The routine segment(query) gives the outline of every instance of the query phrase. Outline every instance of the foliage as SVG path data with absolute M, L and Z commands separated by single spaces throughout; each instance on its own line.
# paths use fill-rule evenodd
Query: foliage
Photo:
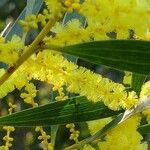
M 71 149 L 92 150 L 97 149 L 108 150 L 127 149 L 144 150 L 148 149 L 148 143 L 144 141 L 143 134 L 149 133 L 150 113 L 150 83 L 149 79 L 150 71 L 150 58 L 149 60 L 150 50 L 149 36 L 150 22 L 149 16 L 150 8 L 150 0 L 145 0 L 141 1 L 137 0 L 129 0 L 125 1 L 121 0 L 95 0 L 97 1 L 87 0 L 83 1 L 77 0 L 44 0 L 44 4 L 42 8 L 43 1 L 39 0 L 29 0 L 26 7 L 7 34 L 0 37 L 0 60 L 1 64 L 0 75 L 0 98 L 7 101 L 8 115 L 0 116 L 0 124 L 6 132 L 3 138 L 1 149 L 11 149 L 14 138 L 10 135 L 19 127 L 34 127 L 40 141 L 43 150 L 62 149 Z M 104 65 L 103 68 L 117 69 L 121 72 L 125 72 L 124 80 L 118 83 L 98 73 L 79 65 L 80 58 L 90 64 Z M 33 134 L 28 132 L 25 146 L 31 149 L 31 144 L 38 140 L 33 140 Z M 32 107 L 24 110 L 23 106 L 18 112 L 17 108 L 21 106 L 21 102 L 17 103 L 17 99 L 21 99 L 25 107 Z M 68 138 L 60 141 L 61 135 L 64 131 Z M 47 91 L 49 98 L 43 98 Z M 35 38 L 30 38 L 30 35 L 36 35 Z M 87 134 L 82 136 L 84 130 Z M 46 88 L 40 88 L 43 84 Z M 50 136 L 47 132 L 51 132 Z M 37 148 L 34 145 L 33 149 Z

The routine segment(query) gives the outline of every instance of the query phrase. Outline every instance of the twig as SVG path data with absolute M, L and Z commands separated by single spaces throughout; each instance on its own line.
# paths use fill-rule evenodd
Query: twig
M 56 16 L 51 20 L 49 20 L 45 27 L 42 30 L 36 38 L 32 43 L 26 50 L 26 52 L 19 58 L 15 64 L 11 66 L 7 69 L 5 74 L 0 78 L 0 85 L 2 85 L 19 67 L 20 66 L 34 53 L 40 50 L 39 47 L 40 49 L 41 43 L 42 41 L 45 36 L 46 35 L 47 35 L 50 30 L 58 20 L 59 18 L 60 17 Z

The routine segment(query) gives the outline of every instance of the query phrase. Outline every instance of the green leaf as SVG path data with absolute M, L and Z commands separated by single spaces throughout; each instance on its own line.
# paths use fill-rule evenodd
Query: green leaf
M 134 72 L 140 74 L 150 75 L 150 58 L 149 60 L 150 52 L 150 42 L 146 41 L 126 40 L 109 40 L 105 41 L 98 41 L 74 45 L 63 47 L 53 47 L 55 51 L 56 50 L 59 51 L 76 56 L 87 61 L 98 64 L 102 64 L 110 67 L 113 68 L 121 70 L 126 70 L 132 72 Z
M 29 109 L 9 115 L 0 118 L 0 124 L 1 126 L 5 125 L 16 126 L 46 126 L 60 124 L 64 124 L 74 122 L 80 122 L 92 120 L 109 117 L 118 114 L 119 112 L 115 111 L 115 112 L 109 109 L 101 102 L 94 103 L 90 101 L 89 101 L 84 97 L 75 97 L 64 101 L 51 103 L 46 105 L 34 108 Z
M 27 16 L 31 14 L 32 14 L 32 13 L 36 0 L 27 0 L 26 12 L 25 16 Z
M 146 134 L 150 133 L 150 124 L 146 124 L 144 125 L 143 125 L 138 128 L 138 132 L 140 132 L 140 134 Z
M 26 12 L 25 13 L 25 18 L 33 13 L 33 11 L 36 0 L 27 0 Z M 22 39 L 25 43 L 25 37 L 26 39 L 27 32 L 23 32 Z
M 74 11 L 71 13 L 66 12 L 63 19 L 62 24 L 63 25 L 67 24 L 67 23 L 73 19 L 76 19 L 80 21 L 83 27 L 85 27 L 86 22 L 86 18 L 83 16 L 79 14 L 75 11 Z M 71 55 L 65 54 L 65 56 L 64 54 L 65 58 L 72 62 L 77 63 L 78 59 L 77 57 Z
M 132 77 L 132 85 L 131 83 L 132 89 L 136 92 L 138 93 L 136 94 L 140 94 L 141 88 L 146 78 L 146 76 L 137 74 L 133 74 Z
M 12 36 L 15 34 L 21 37 L 23 33 L 23 31 L 21 27 L 18 22 L 22 19 L 24 19 L 26 14 L 26 11 L 27 7 L 24 8 L 24 9 L 16 20 L 12 27 L 11 28 L 8 32 L 5 37 L 7 40 L 11 40 Z M 43 0 L 35 0 L 35 4 L 33 8 L 32 7 L 32 12 L 33 14 L 37 14 L 39 11 L 43 3 Z

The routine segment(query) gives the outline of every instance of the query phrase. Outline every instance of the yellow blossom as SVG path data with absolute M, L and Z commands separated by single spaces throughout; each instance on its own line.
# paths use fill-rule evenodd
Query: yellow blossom
M 87 122 L 89 130 L 90 130 L 91 135 L 93 135 L 98 131 L 100 130 L 113 119 L 109 118 L 104 118 L 106 119 L 102 119 L 91 121 L 89 121 Z
M 150 96 L 150 81 L 146 82 L 142 87 L 141 94 L 140 92 L 140 97 L 141 99 L 145 97 L 146 96 Z M 149 108 L 147 109 L 146 109 L 142 112 L 147 118 L 148 123 L 150 124 L 150 108 Z
M 81 150 L 94 150 L 96 149 L 91 146 L 92 145 L 87 144 L 86 145 L 85 144 Z
M 30 104 L 34 107 L 38 106 L 37 102 L 36 104 L 34 100 L 34 99 L 36 96 L 36 92 L 37 92 L 36 88 L 33 83 L 29 83 L 31 84 L 27 84 L 25 88 L 25 90 L 29 93 L 23 93 L 21 94 L 21 98 L 23 98 L 26 103 Z
M 98 143 L 100 150 L 110 150 L 108 149 L 115 150 L 124 150 L 128 149 L 133 150 L 147 150 L 148 146 L 146 142 L 141 143 L 141 141 L 143 138 L 137 131 L 137 129 L 140 123 L 140 119 L 141 119 L 138 115 L 131 118 L 120 124 L 113 129 L 106 135 L 105 139 L 106 140 Z

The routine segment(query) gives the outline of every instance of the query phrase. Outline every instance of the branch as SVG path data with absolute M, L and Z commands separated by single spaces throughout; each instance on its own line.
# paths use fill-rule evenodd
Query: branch
M 16 63 L 8 68 L 5 73 L 0 79 L 0 86 L 16 71 L 19 67 L 20 66 L 34 53 L 40 50 L 39 48 L 42 46 L 42 43 L 41 43 L 43 39 L 45 36 L 46 35 L 48 34 L 50 30 L 59 19 L 59 18 L 60 17 L 57 16 L 53 17 L 51 20 L 50 19 L 46 25 L 39 34 L 29 47 L 27 48 L 25 53 L 18 59 Z

